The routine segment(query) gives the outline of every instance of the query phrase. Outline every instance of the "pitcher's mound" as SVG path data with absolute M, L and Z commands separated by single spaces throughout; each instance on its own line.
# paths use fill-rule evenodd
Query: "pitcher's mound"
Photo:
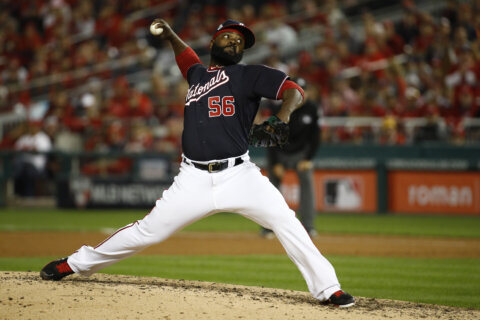
M 306 292 L 192 281 L 98 274 L 89 278 L 85 278 L 74 275 L 57 282 L 45 281 L 41 280 L 37 272 L 10 272 L 0 271 L 0 319 L 98 319 L 102 320 L 133 319 L 207 320 L 216 319 L 262 319 L 316 319 L 370 320 L 383 319 L 450 319 L 480 319 L 480 310 L 472 310 L 450 307 L 357 297 L 357 305 L 347 309 L 341 309 L 319 303 Z

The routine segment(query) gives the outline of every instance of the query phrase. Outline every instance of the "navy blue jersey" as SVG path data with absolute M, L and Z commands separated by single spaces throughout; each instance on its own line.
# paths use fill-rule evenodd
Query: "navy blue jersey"
M 182 137 L 183 153 L 192 160 L 203 161 L 233 157 L 243 155 L 248 149 L 248 134 L 258 109 L 261 98 L 277 99 L 281 86 L 288 77 L 281 71 L 261 65 L 243 65 L 239 64 L 218 68 L 208 68 L 201 64 L 195 64 L 188 69 L 187 80 L 190 86 L 187 94 L 184 115 L 184 129 Z

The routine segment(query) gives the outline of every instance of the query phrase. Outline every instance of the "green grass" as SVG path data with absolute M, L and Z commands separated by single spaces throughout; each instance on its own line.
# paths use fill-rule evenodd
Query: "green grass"
M 368 234 L 427 236 L 462 237 L 480 238 L 480 217 L 436 216 L 369 215 L 319 214 L 315 222 L 318 232 L 333 233 Z M 141 218 L 150 210 L 80 210 L 24 209 L 5 209 L 0 211 L 0 231 L 12 231 L 29 230 L 44 231 L 48 230 L 57 231 L 95 231 L 107 228 L 116 229 Z M 221 213 L 201 220 L 187 227 L 184 231 L 198 231 L 221 232 L 237 231 L 244 232 L 258 232 L 259 227 L 254 223 L 238 215 L 226 213 Z
M 142 218 L 149 211 L 131 210 L 71 210 L 49 209 L 19 209 L 12 208 L 0 210 L 0 231 L 98 231 L 105 228 L 119 228 L 131 222 Z
M 463 237 L 480 238 L 480 217 L 456 216 L 434 216 L 386 215 L 342 215 L 329 214 L 325 215 L 319 215 L 316 220 L 316 226 L 319 232 L 336 233 L 394 235 L 427 236 L 454 237 Z
M 369 257 L 327 256 L 335 267 L 344 289 L 357 296 L 391 299 L 480 309 L 480 297 L 478 293 L 480 286 L 480 259 L 432 259 Z M 301 275 L 294 265 L 285 255 L 271 255 L 253 256 L 135 256 L 107 268 L 103 272 L 113 274 L 137 275 L 177 279 L 196 280 L 307 291 L 306 285 Z M 0 258 L 0 270 L 37 271 L 54 257 L 46 258 Z
M 480 259 L 438 259 L 328 256 L 335 268 L 344 289 L 358 296 L 393 299 L 474 308 L 480 309 Z M 107 268 L 106 273 L 152 276 L 165 278 L 197 280 L 307 291 L 304 280 L 295 266 L 285 255 L 265 256 L 252 256 L 135 256 Z M 457 237 L 480 238 L 480 217 L 432 216 L 322 214 L 317 216 L 316 223 L 319 232 L 335 233 Z M 0 211 L 0 232 L 25 230 L 34 231 L 96 231 L 106 228 L 118 228 L 143 217 L 150 210 L 61 210 L 5 209 Z M 186 228 L 185 232 L 258 232 L 259 228 L 256 224 L 238 215 L 222 213 L 199 221 Z M 0 261 L 0 270 L 23 271 L 38 271 L 50 260 L 58 257 L 9 258 L 2 257 Z

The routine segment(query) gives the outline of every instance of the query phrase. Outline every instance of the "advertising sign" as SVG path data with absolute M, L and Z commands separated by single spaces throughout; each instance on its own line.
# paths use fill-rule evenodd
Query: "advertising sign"
M 388 173 L 389 195 L 389 211 L 400 213 L 432 213 L 465 214 L 480 215 L 480 173 L 476 172 L 443 172 L 435 171 L 429 172 L 407 171 L 392 171 Z
M 92 208 L 148 208 L 152 207 L 162 194 L 170 185 L 172 181 L 142 181 L 136 182 L 107 179 L 92 179 L 83 177 L 79 177 L 64 181 L 60 181 L 57 190 L 57 204 L 59 207 Z
M 355 212 L 365 212 L 372 213 L 377 210 L 377 173 L 373 170 L 363 170 L 359 171 L 351 170 L 316 170 L 314 173 L 314 181 L 316 209 L 320 211 Z M 287 202 L 292 209 L 297 209 L 299 205 L 300 187 L 296 173 L 292 170 L 288 170 L 281 184 L 280 189 Z

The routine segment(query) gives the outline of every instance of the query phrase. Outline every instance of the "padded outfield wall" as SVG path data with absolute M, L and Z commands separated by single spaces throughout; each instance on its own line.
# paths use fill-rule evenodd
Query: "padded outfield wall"
M 480 215 L 480 146 L 452 146 L 427 144 L 419 146 L 403 146 L 353 145 L 321 146 L 317 151 L 314 162 L 315 167 L 314 178 L 316 197 L 316 209 L 322 212 L 356 212 L 362 214 L 385 213 L 408 214 L 443 214 Z M 154 202 L 171 183 L 176 171 L 175 156 L 152 154 L 127 155 L 123 154 L 108 154 L 109 158 L 130 157 L 133 163 L 131 171 L 121 176 L 83 176 L 77 166 L 83 159 L 104 158 L 106 154 L 74 154 L 54 153 L 49 157 L 56 160 L 60 170 L 51 182 L 58 207 L 106 208 L 115 207 L 139 207 L 150 208 Z M 7 185 L 11 186 L 12 164 L 15 154 L 11 152 L 1 152 L 0 157 L 1 164 L 0 181 L 0 206 L 8 205 L 9 189 Z M 299 188 L 298 181 L 293 171 L 288 171 L 280 188 L 292 208 L 298 208 Z M 266 167 L 265 149 L 251 148 L 250 154 L 254 162 L 262 168 Z
M 480 146 L 450 146 L 430 144 L 419 146 L 366 146 L 362 145 L 322 146 L 318 151 L 315 158 L 314 184 L 316 195 L 316 210 L 330 212 L 334 211 L 341 212 L 413 214 L 445 214 L 480 215 Z M 297 177 L 293 171 L 288 171 L 280 189 L 293 209 L 298 207 L 299 187 Z M 264 151 L 255 149 L 251 154 L 255 161 L 265 168 Z

